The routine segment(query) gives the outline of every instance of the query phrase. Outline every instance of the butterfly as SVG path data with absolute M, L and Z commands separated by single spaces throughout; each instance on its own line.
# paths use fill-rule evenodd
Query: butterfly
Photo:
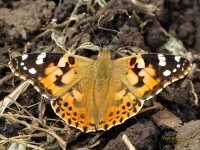
M 51 105 L 56 114 L 60 117 L 65 120 L 68 125 L 79 129 L 84 132 L 90 132 L 102 130 L 108 130 L 112 127 L 122 123 L 129 118 L 137 114 L 142 107 L 144 102 L 158 94 L 164 88 L 171 83 L 185 76 L 192 66 L 191 62 L 185 58 L 179 56 L 159 54 L 138 54 L 113 60 L 111 59 L 110 52 L 104 48 L 99 52 L 97 60 L 92 59 L 85 57 L 71 54 L 53 53 L 37 53 L 27 54 L 14 58 L 9 62 L 9 66 L 14 74 L 31 83 L 39 93 L 51 100 Z

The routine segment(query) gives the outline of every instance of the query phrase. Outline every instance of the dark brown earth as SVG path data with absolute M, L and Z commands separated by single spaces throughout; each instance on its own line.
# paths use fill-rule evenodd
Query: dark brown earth
M 86 42 L 91 42 L 99 46 L 86 21 L 82 14 L 86 12 L 92 28 L 103 46 L 110 44 L 116 34 L 115 30 L 122 32 L 112 44 L 112 58 L 122 57 L 113 51 L 125 46 L 136 46 L 150 53 L 163 53 L 183 55 L 192 61 L 197 68 L 193 67 L 192 71 L 187 78 L 188 80 L 182 79 L 170 85 L 154 98 L 156 101 L 161 103 L 166 111 L 162 111 L 162 109 L 155 109 L 143 112 L 129 119 L 122 124 L 112 128 L 108 131 L 104 132 L 92 134 L 81 133 L 73 128 L 67 128 L 64 122 L 56 116 L 52 109 L 48 100 L 44 100 L 36 90 L 31 86 L 16 100 L 19 104 L 14 104 L 7 108 L 0 119 L 0 149 L 7 149 L 14 142 L 11 138 L 19 139 L 23 139 L 23 144 L 31 149 L 30 145 L 38 146 L 44 144 L 41 148 L 48 149 L 61 149 L 65 147 L 69 149 L 85 148 L 102 149 L 128 149 L 121 137 L 125 133 L 134 147 L 138 150 L 153 150 L 185 149 L 197 150 L 200 146 L 200 121 L 200 110 L 198 104 L 198 97 L 200 97 L 200 74 L 198 68 L 200 61 L 200 4 L 200 0 L 140 0 L 140 3 L 136 6 L 129 0 L 115 0 L 107 1 L 107 5 L 102 3 L 102 7 L 97 3 L 81 3 L 82 1 L 63 0 L 59 6 L 59 1 L 42 0 L 18 1 L 11 1 L 0 0 L 0 78 L 2 79 L 12 73 L 7 65 L 10 57 L 14 57 L 23 53 L 54 51 L 64 52 L 60 47 L 68 49 L 76 48 Z M 0 89 L 0 100 L 9 94 L 18 86 L 21 81 L 19 78 L 15 77 L 8 80 L 1 80 Z M 54 42 L 51 37 L 52 30 L 61 37 L 63 34 L 55 30 L 65 32 L 66 42 L 58 46 Z M 80 55 L 96 58 L 97 52 L 92 51 L 88 48 L 76 52 Z M 183 43 L 184 47 L 174 40 L 172 44 L 171 51 L 165 45 L 172 35 Z M 63 139 L 68 144 L 63 146 L 57 135 Z M 18 118 L 17 115 L 28 116 L 28 118 Z M 57 27 L 52 20 L 53 18 L 57 19 Z M 98 28 L 98 19 L 100 22 L 102 29 Z M 129 20 L 126 12 L 133 17 Z M 20 105 L 24 107 L 30 114 L 21 108 Z M 70 16 L 75 20 L 69 22 Z M 127 19 L 128 23 L 122 28 Z M 20 141 L 15 141 L 18 145 Z M 31 43 L 30 47 L 27 42 Z M 77 11 L 73 10 L 77 7 Z M 51 134 L 54 130 L 55 134 Z M 5 138 L 9 138 L 6 142 Z M 144 107 L 151 107 L 146 105 Z

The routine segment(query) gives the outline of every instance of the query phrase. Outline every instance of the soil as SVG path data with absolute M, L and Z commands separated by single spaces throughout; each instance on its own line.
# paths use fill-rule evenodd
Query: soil
M 59 0 L 35 0 L 25 1 L 9 0 L 11 1 L 0 0 L 0 78 L 3 79 L 0 83 L 0 100 L 9 95 L 22 81 L 17 77 L 12 77 L 9 81 L 4 78 L 12 73 L 7 64 L 10 58 L 24 53 L 43 52 L 60 52 L 64 53 L 66 49 L 69 50 L 75 49 L 88 41 L 98 46 L 112 45 L 111 50 L 113 59 L 128 55 L 137 49 L 129 46 L 135 46 L 141 48 L 147 53 L 160 53 L 182 55 L 192 61 L 193 65 L 192 70 L 186 78 L 173 83 L 166 88 L 153 99 L 163 105 L 163 108 L 149 110 L 139 114 L 129 119 L 122 124 L 116 126 L 105 132 L 91 133 L 83 133 L 76 129 L 67 127 L 65 122 L 60 119 L 54 112 L 51 107 L 49 101 L 45 99 L 30 85 L 25 92 L 21 94 L 17 100 L 18 104 L 14 104 L 8 107 L 1 116 L 0 121 L 0 149 L 7 149 L 12 146 L 16 149 L 23 145 L 29 149 L 35 149 L 29 145 L 43 145 L 39 148 L 50 149 L 76 149 L 80 148 L 103 149 L 107 150 L 114 149 L 129 149 L 121 138 L 125 134 L 128 138 L 133 146 L 138 150 L 155 150 L 186 149 L 197 150 L 200 146 L 200 138 L 199 134 L 200 130 L 200 110 L 198 104 L 198 97 L 200 97 L 200 81 L 198 69 L 200 62 L 200 36 L 200 0 L 140 0 L 137 5 L 133 4 L 130 0 L 110 0 L 105 4 L 101 1 L 96 1 L 89 4 L 89 1 L 78 1 L 64 0 L 59 3 Z M 87 48 L 76 51 L 76 54 L 96 59 L 98 53 L 93 45 L 92 49 Z M 87 14 L 91 27 L 100 42 L 98 42 L 83 15 L 84 11 Z M 120 53 L 115 51 L 122 47 L 126 47 Z M 117 30 L 122 32 L 113 40 L 117 33 Z M 143 108 L 152 108 L 146 104 Z M 16 140 L 23 140 L 22 145 Z M 19 117 L 16 115 L 23 115 L 28 117 Z M 62 145 L 62 140 L 68 143 Z M 128 18 L 127 12 L 132 17 Z M 9 141 L 4 139 L 9 137 Z M 13 141 L 18 144 L 13 145 Z M 33 135 L 28 137 L 24 135 Z M 5 115 L 14 116 L 9 117 Z

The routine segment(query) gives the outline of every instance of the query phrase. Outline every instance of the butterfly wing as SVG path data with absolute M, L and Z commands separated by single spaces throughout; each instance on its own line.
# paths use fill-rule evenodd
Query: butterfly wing
M 110 128 L 115 125 L 123 123 L 127 119 L 137 114 L 142 107 L 145 99 L 146 100 L 151 98 L 160 92 L 164 88 L 169 84 L 179 79 L 184 77 L 188 72 L 192 66 L 191 62 L 186 59 L 179 56 L 170 55 L 154 54 L 145 54 L 141 55 L 137 55 L 128 57 L 121 58 L 113 61 L 113 74 L 112 81 L 109 88 L 110 89 L 109 94 L 115 93 L 114 98 L 110 97 L 108 99 L 109 103 L 107 103 L 109 109 L 105 111 L 101 118 L 99 125 L 100 129 L 106 130 Z
M 84 57 L 76 55 L 69 54 L 53 53 L 34 53 L 32 54 L 26 54 L 19 57 L 17 57 L 13 59 L 9 62 L 9 65 L 13 73 L 18 76 L 30 82 L 37 90 L 39 92 L 44 96 L 50 99 L 55 99 L 62 95 L 82 79 L 84 78 L 84 74 L 87 74 L 92 71 L 93 67 L 94 60 Z
M 86 74 L 82 80 L 75 85 L 63 95 L 56 100 L 52 100 L 51 103 L 52 107 L 58 116 L 59 116 L 64 119 L 67 123 L 69 125 L 79 129 L 84 132 L 95 131 L 96 131 L 96 118 L 98 118 L 98 114 L 97 110 L 94 105 L 93 100 L 93 95 L 94 83 L 92 80 L 92 74 Z
M 131 56 L 115 60 L 114 63 L 115 66 L 118 66 L 117 71 L 121 79 L 124 84 L 138 100 L 147 100 L 151 98 L 157 94 L 164 88 L 171 83 L 177 80 L 182 78 L 187 74 L 190 69 L 192 65 L 190 61 L 182 57 L 178 56 L 171 55 L 155 54 L 141 54 L 143 55 L 139 55 Z
M 56 114 L 62 118 L 66 121 L 68 125 L 78 128 L 83 131 L 96 131 L 96 124 L 98 116 L 98 110 L 94 109 L 96 107 L 93 100 L 94 98 L 93 93 L 95 90 L 93 78 L 94 72 L 94 64 L 95 60 L 80 56 L 68 54 L 54 53 L 35 53 L 33 54 L 26 54 L 22 56 L 15 58 L 9 62 L 10 67 L 13 72 L 16 75 L 30 82 L 42 95 L 55 100 L 51 100 L 52 107 Z

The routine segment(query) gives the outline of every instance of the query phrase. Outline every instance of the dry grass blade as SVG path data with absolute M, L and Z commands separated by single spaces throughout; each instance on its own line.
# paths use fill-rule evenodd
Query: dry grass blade
M 29 82 L 25 81 L 19 85 L 12 93 L 7 96 L 2 100 L 0 102 L 0 114 L 3 113 L 6 108 L 7 107 L 11 105 L 11 103 L 12 105 L 15 100 L 16 102 L 16 100 L 19 96 L 21 94 L 25 91 L 30 84 Z
M 0 143 L 0 144 L 4 144 L 8 142 L 12 142 L 23 145 L 24 146 L 35 149 L 41 150 L 45 150 L 45 149 L 40 147 L 40 146 L 33 145 L 34 143 L 31 144 L 27 141 L 23 139 L 24 140 L 20 139 L 24 137 L 19 137 L 21 138 L 17 137 L 19 138 L 14 137 L 10 138 L 7 138 L 0 134 L 0 140 L 1 138 Z M 29 138 L 31 136 L 30 134 Z
M 127 135 L 124 134 L 122 137 L 122 139 L 128 148 L 130 150 L 136 150 L 134 146 L 132 144 Z

